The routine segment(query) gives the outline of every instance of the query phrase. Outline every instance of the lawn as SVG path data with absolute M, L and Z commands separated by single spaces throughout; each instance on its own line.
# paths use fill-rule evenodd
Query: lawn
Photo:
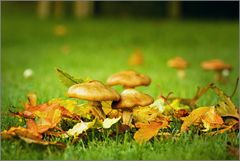
M 148 87 L 139 87 L 138 89 L 156 98 L 161 94 L 166 95 L 173 91 L 175 96 L 186 97 L 191 97 L 195 94 L 197 86 L 204 86 L 214 81 L 212 72 L 206 72 L 201 69 L 200 63 L 205 60 L 219 58 L 233 65 L 233 69 L 229 79 L 229 84 L 216 84 L 228 94 L 233 91 L 238 73 L 239 60 L 238 53 L 238 21 L 189 20 L 175 21 L 152 19 L 122 19 L 106 18 L 79 20 L 70 19 L 60 20 L 37 20 L 34 14 L 27 14 L 15 12 L 3 8 L 2 12 L 1 67 L 1 130 L 7 129 L 11 126 L 23 125 L 19 120 L 8 115 L 8 108 L 13 105 L 17 111 L 23 109 L 22 102 L 26 102 L 26 94 L 31 91 L 36 92 L 39 98 L 38 102 L 43 103 L 55 97 L 66 98 L 66 89 L 59 81 L 55 72 L 56 66 L 74 75 L 83 78 L 88 77 L 105 82 L 108 76 L 116 72 L 127 69 L 132 69 L 150 76 L 153 83 Z M 30 144 L 21 141 L 1 140 L 1 159 L 95 159 L 126 159 L 143 160 L 152 159 L 158 160 L 165 159 L 238 159 L 228 153 L 226 146 L 228 141 L 234 145 L 239 145 L 239 139 L 233 138 L 226 134 L 214 136 L 199 136 L 195 134 L 188 134 L 181 136 L 179 140 L 163 139 L 154 139 L 143 145 L 138 145 L 132 138 L 132 133 L 112 138 L 106 137 L 102 140 L 91 138 L 87 142 L 81 141 L 75 145 L 69 145 L 64 151 L 56 148 Z M 175 70 L 167 67 L 166 61 L 175 56 L 183 56 L 190 64 L 186 78 L 182 80 L 177 79 Z M 145 57 L 144 65 L 135 67 L 128 66 L 128 57 L 136 48 L 140 49 Z M 217 102 L 217 96 L 210 91 L 200 99 L 199 105 L 211 105 Z M 60 37 L 55 36 L 53 32 L 55 26 L 60 24 L 67 27 L 67 35 Z M 23 72 L 26 68 L 31 68 L 34 72 L 33 79 L 24 79 Z M 233 101 L 238 107 L 238 93 L 233 97 Z M 64 46 L 69 48 L 69 53 L 65 53 L 61 50 Z M 114 89 L 119 91 L 123 90 L 119 86 Z

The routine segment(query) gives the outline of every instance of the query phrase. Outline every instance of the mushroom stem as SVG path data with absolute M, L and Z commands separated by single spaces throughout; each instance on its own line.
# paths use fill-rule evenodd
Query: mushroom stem
M 184 69 L 178 69 L 177 72 L 177 74 L 180 79 L 184 79 L 186 75 L 186 73 Z
M 132 111 L 128 110 L 124 110 L 123 113 L 122 117 L 123 121 L 123 124 L 130 126 L 132 121 Z
M 106 117 L 104 112 L 102 108 L 101 102 L 97 101 L 89 101 L 89 105 L 93 107 L 92 110 L 92 111 L 96 117 L 98 117 L 100 119 L 104 120 Z
M 227 81 L 225 77 L 224 76 L 222 71 L 217 71 L 215 77 L 216 81 L 219 81 L 221 83 L 226 83 Z

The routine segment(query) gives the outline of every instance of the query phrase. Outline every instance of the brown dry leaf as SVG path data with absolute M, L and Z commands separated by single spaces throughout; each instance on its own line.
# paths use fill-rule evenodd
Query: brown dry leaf
M 38 140 L 25 137 L 21 136 L 19 136 L 19 138 L 30 144 L 31 143 L 39 144 L 44 145 L 55 145 L 61 148 L 65 148 L 67 146 L 63 143 L 59 142 L 50 142 L 42 140 Z
M 13 137 L 14 136 L 19 136 L 36 140 L 40 140 L 42 137 L 43 136 L 36 131 L 30 130 L 32 129 L 28 129 L 21 127 L 12 127 L 8 130 L 3 130 L 5 131 L 1 132 L 1 136 L 2 134 L 3 138 L 8 139 Z
M 181 132 L 187 131 L 190 126 L 194 124 L 200 124 L 201 122 L 201 120 L 204 114 L 209 111 L 211 107 L 200 107 L 196 109 L 191 112 L 190 115 L 184 118 L 182 118 L 184 122 L 183 123 L 181 127 Z
M 134 140 L 135 138 L 136 142 L 140 143 L 140 144 L 149 140 L 153 137 L 157 135 L 160 128 L 165 128 L 167 127 L 166 123 L 162 122 L 151 122 L 149 123 L 136 123 L 136 127 L 139 128 L 140 128 L 134 135 Z
M 131 54 L 128 60 L 128 64 L 131 66 L 135 66 L 142 65 L 144 62 L 144 57 L 140 49 L 136 49 L 138 50 L 135 50 L 133 54 Z
M 223 125 L 222 129 L 208 133 L 209 135 L 213 135 L 225 133 L 227 131 L 232 131 L 240 129 L 239 128 L 239 122 L 237 120 L 233 119 L 232 118 L 231 122 L 227 123 L 227 124 L 228 125 Z M 226 121 L 225 123 L 226 124 Z
M 189 115 L 189 111 L 185 109 L 181 109 L 179 110 L 175 110 L 174 113 L 174 117 L 178 118 L 185 117 Z

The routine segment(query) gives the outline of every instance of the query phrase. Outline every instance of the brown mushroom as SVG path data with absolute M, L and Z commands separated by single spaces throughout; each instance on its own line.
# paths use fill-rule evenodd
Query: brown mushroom
M 214 60 L 206 61 L 202 62 L 201 67 L 205 70 L 213 71 L 217 73 L 216 74 L 215 79 L 218 81 L 223 82 L 227 81 L 223 78 L 228 76 L 230 71 L 232 68 L 233 67 L 229 64 L 225 64 L 222 60 L 218 59 L 212 59 Z
M 167 63 L 167 64 L 169 67 L 177 69 L 177 74 L 180 79 L 183 79 L 185 76 L 186 75 L 185 70 L 188 66 L 188 62 L 184 59 L 181 57 L 176 57 L 172 59 L 170 59 Z
M 93 81 L 85 82 L 87 83 L 76 84 L 70 87 L 68 91 L 68 96 L 73 98 L 77 98 L 85 100 L 88 100 L 90 105 L 93 107 L 93 112 L 97 115 L 99 119 L 104 119 L 105 117 L 105 115 L 102 109 L 101 101 L 117 101 L 120 99 L 120 95 L 114 90 L 111 88 L 106 86 L 100 82 L 95 80 L 91 80 Z
M 107 85 L 113 86 L 116 85 L 121 85 L 125 88 L 133 88 L 139 86 L 147 86 L 151 83 L 151 79 L 147 76 L 142 74 L 140 74 L 134 71 L 130 70 L 125 70 L 127 71 L 122 71 L 118 73 L 111 75 L 107 80 Z
M 120 94 L 121 98 L 119 101 L 113 101 L 112 106 L 113 108 L 120 109 L 123 111 L 123 117 L 122 115 L 123 123 L 123 124 L 130 125 L 131 125 L 132 119 L 132 111 L 134 107 L 141 106 L 146 106 L 151 104 L 152 102 L 153 104 L 153 99 L 152 97 L 148 95 L 138 91 L 134 89 L 126 89 Z

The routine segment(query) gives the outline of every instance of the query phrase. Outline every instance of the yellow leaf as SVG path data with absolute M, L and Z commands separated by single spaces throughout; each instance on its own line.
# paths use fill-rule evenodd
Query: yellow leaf
M 157 117 L 157 116 L 161 114 L 158 110 L 158 109 L 151 108 L 148 106 L 144 106 L 146 107 L 138 107 L 133 109 L 133 120 L 136 122 L 145 122 L 154 121 Z
M 94 125 L 96 121 L 96 119 L 91 122 L 86 122 L 80 121 L 82 122 L 76 124 L 76 126 L 75 124 L 73 128 L 68 130 L 67 133 L 69 136 L 78 136 L 78 135 L 83 133 L 85 131 L 94 126 Z
M 114 124 L 118 122 L 121 118 L 122 117 L 117 117 L 119 118 L 114 118 L 112 119 L 108 118 L 104 119 L 103 124 L 103 128 L 108 129 L 109 128 Z
M 235 106 L 231 100 L 231 98 L 225 94 L 222 90 L 215 86 L 210 87 L 213 89 L 215 93 L 219 96 L 221 100 L 219 102 L 215 107 L 218 112 L 221 116 L 229 116 L 234 117 L 238 119 L 239 119 L 239 114 L 238 114 L 236 106 Z
M 60 98 L 56 98 L 51 100 L 47 103 L 52 104 L 57 103 L 65 108 L 71 112 L 75 112 L 74 111 L 77 105 L 77 102 L 74 100 L 67 99 L 65 100 Z

